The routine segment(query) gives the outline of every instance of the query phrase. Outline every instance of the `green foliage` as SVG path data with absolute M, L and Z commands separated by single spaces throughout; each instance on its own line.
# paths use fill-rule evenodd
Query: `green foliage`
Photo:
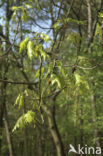
M 32 9 L 33 8 L 32 5 L 29 4 L 25 4 L 26 8 L 28 9 Z
M 40 69 L 38 69 L 35 75 L 35 78 L 39 78 L 40 73 Z M 45 70 L 43 66 L 41 69 L 41 78 L 43 76 L 44 72 L 44 71 Z
M 89 86 L 88 82 L 85 80 L 84 76 L 79 75 L 81 74 L 76 73 L 74 74 L 76 81 L 76 85 L 82 89 L 86 88 L 88 91 L 90 89 Z M 81 91 L 82 91 L 82 90 L 81 89 Z
M 46 54 L 47 53 L 43 51 L 43 46 L 41 44 L 37 44 L 35 48 L 35 57 L 37 57 L 38 55 L 38 57 L 43 59 L 45 61 L 49 56 L 50 55 Z
M 23 13 L 22 20 L 25 22 L 27 22 L 29 18 L 26 10 L 24 10 Z
M 95 33 L 96 34 L 94 35 L 99 37 L 99 40 L 102 40 L 102 28 L 99 24 L 98 22 L 97 24 Z
M 77 20 L 70 18 L 66 18 L 65 20 L 64 18 L 64 23 L 74 23 L 80 25 L 86 25 L 87 23 L 87 21 L 83 21 Z
M 20 53 L 22 53 L 25 49 L 26 51 L 28 40 L 29 42 L 29 38 L 27 36 L 20 44 L 19 54 Z
M 40 34 L 41 39 L 42 39 L 46 42 L 50 41 L 50 39 L 48 35 L 43 33 Z
M 15 20 L 17 16 L 17 12 L 16 9 L 13 13 L 11 20 L 12 22 L 15 21 Z
M 34 45 L 32 41 L 29 41 L 27 47 L 27 54 L 29 59 L 32 60 L 34 53 Z
M 54 29 L 58 30 L 60 28 L 61 20 L 58 20 L 53 26 Z
M 15 130 L 20 129 L 22 130 L 26 125 L 32 123 L 33 122 L 34 124 L 35 120 L 35 113 L 34 112 L 30 110 L 31 111 L 26 112 L 28 113 L 22 115 L 17 121 L 12 131 L 14 132 Z
M 83 21 L 77 20 L 70 18 L 64 18 L 64 19 L 56 21 L 54 25 L 53 24 L 53 28 L 57 30 L 61 28 L 64 24 L 65 27 L 65 24 L 72 23 L 80 25 L 86 25 L 87 23 L 87 21 Z
M 65 83 L 64 84 L 64 80 L 62 76 L 61 75 L 51 74 L 51 81 L 52 85 L 57 84 L 58 87 L 61 88 L 63 87 Z
M 22 106 L 23 107 L 24 104 L 23 95 L 20 95 L 20 93 L 16 99 L 14 106 L 18 105 L 19 110 Z
M 20 93 L 16 99 L 14 106 L 18 105 L 20 98 L 21 94 L 20 96 Z
M 2 0 L 6 4 L 2 8 L 6 16 L 7 2 L 10 2 L 10 6 L 14 5 L 11 9 L 13 12 L 12 18 L 13 24 L 10 20 L 9 24 L 4 14 L 0 19 L 2 23 L 0 41 L 1 39 L 0 52 L 0 72 L 1 88 L 0 95 L 1 99 L 0 108 L 2 109 L 5 105 L 2 106 L 3 101 L 6 97 L 6 102 L 7 112 L 10 123 L 8 129 L 13 129 L 14 132 L 19 129 L 24 131 L 18 131 L 12 134 L 14 148 L 16 155 L 57 155 L 56 150 L 50 136 L 49 127 L 47 119 L 51 117 L 55 118 L 57 126 L 64 144 L 65 149 L 65 153 L 68 153 L 68 149 L 67 145 L 74 144 L 75 139 L 77 140 L 77 144 L 81 144 L 81 143 L 92 146 L 96 145 L 99 139 L 102 148 L 103 146 L 102 140 L 103 140 L 102 134 L 103 128 L 103 112 L 102 108 L 103 98 L 103 52 L 102 30 L 103 14 L 100 10 L 99 17 L 97 11 L 100 6 L 100 1 L 92 1 L 91 5 L 92 9 L 92 20 L 93 40 L 88 40 L 88 24 L 85 12 L 88 10 L 86 4 L 78 0 L 74 1 L 71 7 L 71 1 L 66 1 L 62 3 L 62 1 L 58 0 L 52 3 L 46 0 L 26 1 L 7 1 Z M 4 124 L 0 129 L 2 132 L 0 136 L 2 140 L 2 147 L 5 151 L 2 150 L 1 156 L 8 155 L 8 149 L 6 145 L 6 136 Z M 18 48 L 18 43 L 20 40 L 20 36 L 25 39 L 21 41 Z M 93 30 L 96 22 L 97 22 L 95 34 Z M 27 142 L 27 149 L 28 153 L 25 154 Z M 96 130 L 99 135 L 95 136 Z M 9 36 L 6 35 L 9 29 Z M 4 26 L 5 22 L 9 25 Z M 52 109 L 56 112 L 53 114 Z M 98 4 L 97 8 L 95 8 L 96 4 Z M 9 84 L 9 80 L 13 82 Z M 57 92 L 59 96 L 55 96 Z M 15 101 L 14 105 L 11 104 Z M 54 130 L 55 126 L 51 129 Z M 68 16 L 68 10 L 70 11 Z M 54 95 L 56 98 L 53 99 Z M 41 120 L 45 122 L 40 122 Z M 33 128 L 37 125 L 35 129 Z M 43 144 L 43 151 L 42 147 Z

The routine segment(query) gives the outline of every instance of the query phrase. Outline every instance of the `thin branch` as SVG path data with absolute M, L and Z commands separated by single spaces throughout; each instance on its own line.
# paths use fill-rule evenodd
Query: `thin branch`
M 0 79 L 0 82 L 5 83 L 13 84 L 17 84 L 20 85 L 18 84 L 29 85 L 36 85 L 37 83 L 38 82 L 33 83 L 35 82 L 24 82 L 16 81 L 6 80 Z
M 84 67 L 77 65 L 73 64 L 67 65 L 63 65 L 63 67 L 72 67 L 73 68 L 74 67 L 79 68 L 85 70 L 91 70 L 103 65 L 103 63 L 99 63 L 101 64 L 97 64 L 91 67 Z M 57 68 L 60 66 L 55 66 Z
M 37 23 L 35 19 L 31 17 L 29 17 L 34 23 L 35 25 L 42 29 L 47 30 L 49 29 L 50 30 L 54 28 L 48 27 L 44 27 Z
M 38 92 L 39 96 L 39 105 L 41 109 L 42 98 L 41 87 L 41 81 L 42 83 L 41 79 L 41 76 L 42 72 L 41 74 L 42 70 L 41 72 L 42 68 L 42 58 L 40 56 L 40 63 L 39 76 L 39 94 Z M 41 113 L 42 113 L 42 112 L 41 111 Z

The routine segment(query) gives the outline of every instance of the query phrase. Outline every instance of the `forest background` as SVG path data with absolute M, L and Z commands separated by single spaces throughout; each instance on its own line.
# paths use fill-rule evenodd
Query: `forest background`
M 36 1 L 30 0 L 0 0 L 0 156 L 57 156 L 78 155 L 75 153 L 68 153 L 70 143 L 77 149 L 79 143 L 83 148 L 86 144 L 89 147 L 100 147 L 103 149 L 103 89 L 103 81 L 103 0 L 34 0 Z

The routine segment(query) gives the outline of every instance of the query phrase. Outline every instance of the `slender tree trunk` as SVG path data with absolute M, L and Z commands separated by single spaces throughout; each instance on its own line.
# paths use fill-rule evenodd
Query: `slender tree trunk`
M 83 118 L 82 120 L 83 114 L 83 106 L 84 105 L 80 104 L 80 144 L 82 148 L 83 146 Z M 79 155 L 82 156 L 82 154 Z
M 64 148 L 63 145 L 60 134 L 59 133 L 56 123 L 55 116 L 55 107 L 54 105 L 52 111 L 49 110 L 49 108 L 48 110 L 46 106 L 42 105 L 42 109 L 44 110 L 47 115 L 49 126 L 51 134 L 53 138 L 53 140 L 55 144 L 57 152 L 57 156 L 65 156 Z
M 1 150 L 2 144 L 2 137 L 3 123 L 3 118 L 4 110 L 3 101 L 1 99 L 0 107 L 0 156 L 2 152 Z M 2 85 L 0 86 L 1 88 L 1 98 L 3 97 L 2 92 Z
M 4 117 L 4 122 L 6 133 L 7 140 L 8 144 L 9 152 L 10 156 L 13 156 L 13 147 L 12 143 L 11 138 L 9 127 L 8 117 L 6 103 L 6 90 L 7 84 L 3 83 L 2 96 L 2 101 L 4 112 L 3 111 L 4 115 L 3 113 Z M 6 77 L 5 74 L 7 73 L 8 69 L 8 67 L 5 67 L 4 79 L 5 81 Z
M 78 103 L 78 99 L 77 90 L 76 93 L 76 98 L 74 104 L 74 134 L 75 132 L 74 136 L 74 145 L 75 149 L 77 146 L 77 137 L 76 132 L 75 134 L 77 127 L 77 115 Z M 74 156 L 77 156 L 76 152 L 75 154 L 74 152 Z
M 49 125 L 52 136 L 56 146 L 58 156 L 64 156 L 65 155 L 64 152 L 61 140 L 60 135 L 59 135 L 57 127 L 56 128 L 55 118 L 52 113 L 50 116 L 48 116 Z
M 24 133 L 24 156 L 28 156 L 28 146 L 27 133 L 26 127 L 25 126 Z
M 100 147 L 100 143 L 98 139 L 97 140 L 98 136 L 98 132 L 96 118 L 95 103 L 94 96 L 92 93 L 90 99 L 91 100 L 92 114 L 94 129 L 94 134 L 95 146 Z M 91 37 L 92 29 L 92 20 L 91 5 L 91 0 L 87 0 L 87 4 L 88 14 L 88 39 L 92 38 Z M 89 52 L 91 53 L 91 48 L 89 48 Z
M 13 151 L 11 139 L 9 127 L 7 113 L 6 106 L 4 106 L 4 114 L 5 120 L 4 121 L 6 132 L 7 139 L 9 151 L 10 156 L 13 156 Z
M 91 0 L 87 0 L 87 4 L 88 16 L 88 39 L 92 38 L 91 37 L 92 25 L 92 21 L 91 8 Z
M 28 137 L 27 127 L 25 127 L 24 130 L 24 156 L 28 156 L 28 140 L 27 135 Z M 24 102 L 23 113 L 25 114 L 26 113 L 26 109 L 25 100 L 24 98 Z
M 7 140 L 8 144 L 9 151 L 9 155 L 11 156 L 15 155 L 13 153 L 13 147 L 12 143 L 11 138 L 9 127 L 8 116 L 6 104 L 6 90 L 7 84 L 3 83 L 3 99 L 2 103 L 3 101 L 4 113 L 4 122 L 6 133 Z M 9 38 L 9 26 L 10 16 L 9 18 L 10 13 L 9 15 L 10 11 L 9 0 L 7 0 L 6 3 L 6 29 L 5 34 L 8 40 Z M 3 65 L 4 65 L 4 74 L 3 79 L 6 80 L 6 75 L 8 71 L 9 65 L 8 64 L 8 60 L 6 59 Z M 8 45 L 6 42 L 5 51 L 7 51 L 8 47 Z
M 95 145 L 96 147 L 100 147 L 100 143 L 98 137 L 98 133 L 97 124 L 96 117 L 95 104 L 94 95 L 91 95 L 91 101 L 92 113 L 93 121 L 94 131 L 94 135 Z

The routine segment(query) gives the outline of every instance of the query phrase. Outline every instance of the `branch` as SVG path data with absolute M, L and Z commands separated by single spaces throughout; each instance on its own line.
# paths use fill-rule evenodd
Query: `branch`
M 33 83 L 35 82 L 25 82 L 13 81 L 0 79 L 0 82 L 5 83 L 13 84 L 17 84 L 20 85 L 18 84 L 29 85 L 36 85 L 38 82 Z
M 103 63 L 99 63 L 101 64 L 97 64 L 91 67 L 84 67 L 77 65 L 72 64 L 74 65 L 62 65 L 65 67 L 74 67 L 86 70 L 91 70 L 97 68 L 98 66 L 102 66 L 103 64 Z M 57 68 L 58 68 L 58 66 L 54 66 Z

